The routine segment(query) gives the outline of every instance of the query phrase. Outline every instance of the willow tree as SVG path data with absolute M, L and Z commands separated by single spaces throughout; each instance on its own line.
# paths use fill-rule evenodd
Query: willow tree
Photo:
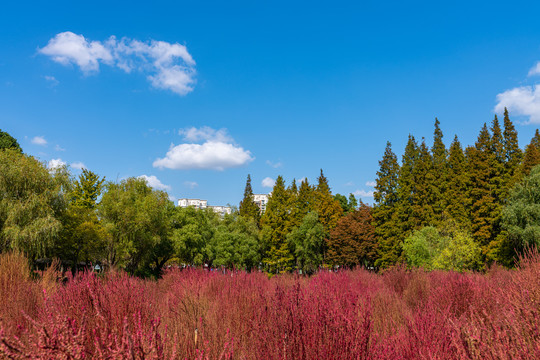
M 67 182 L 67 175 L 62 169 L 51 173 L 45 166 L 33 157 L 22 154 L 16 149 L 5 149 L 0 152 L 0 212 L 0 251 L 17 250 L 25 253 L 32 259 L 50 255 L 52 249 L 62 227 L 60 217 L 65 208 L 65 193 Z

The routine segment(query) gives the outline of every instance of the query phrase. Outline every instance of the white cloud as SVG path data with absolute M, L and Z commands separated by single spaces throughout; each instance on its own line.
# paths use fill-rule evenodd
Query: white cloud
M 161 169 L 165 168 L 181 170 L 190 169 L 210 169 L 222 171 L 227 168 L 231 168 L 243 166 L 253 160 L 249 151 L 235 145 L 221 142 L 207 142 L 203 144 L 181 144 L 176 146 L 172 145 L 164 158 L 155 160 L 153 166 Z
M 539 75 L 540 73 L 540 61 L 538 62 L 537 62 L 535 66 L 529 70 L 528 76 Z
M 147 42 L 126 38 L 119 40 L 114 36 L 109 37 L 106 41 L 89 41 L 82 35 L 78 35 L 68 31 L 58 34 L 48 42 L 46 46 L 37 50 L 42 54 L 49 56 L 55 61 L 63 65 L 76 64 L 86 75 L 98 72 L 100 63 L 106 64 L 120 69 L 127 73 L 137 71 L 145 74 L 150 83 L 156 88 L 169 90 L 180 95 L 185 95 L 193 90 L 194 79 L 196 72 L 195 68 L 196 64 L 184 45 L 153 40 Z
M 355 196 L 366 197 L 373 197 L 374 193 L 373 191 L 357 190 L 353 193 Z
M 366 184 L 366 186 L 374 187 L 378 184 L 374 181 L 367 181 Z
M 55 151 L 64 151 L 66 150 L 57 144 L 55 147 Z
M 282 163 L 280 162 L 274 163 L 269 160 L 267 160 L 266 163 L 268 165 L 271 167 L 275 168 L 279 168 L 282 167 Z
M 106 63 L 110 63 L 114 60 L 110 50 L 105 47 L 101 42 L 97 41 L 89 42 L 84 36 L 75 34 L 69 31 L 57 34 L 54 38 L 50 39 L 47 45 L 38 52 L 52 57 L 53 61 L 57 62 L 63 65 L 67 65 L 73 63 L 79 66 L 84 73 L 88 73 L 99 70 L 99 62 L 100 60 Z
M 66 165 L 66 163 L 59 158 L 57 159 L 53 159 L 49 161 L 47 166 L 50 170 L 54 170 L 62 167 Z
M 263 179 L 261 184 L 262 184 L 263 187 L 266 187 L 273 188 L 275 184 L 275 180 L 269 177 L 267 177 Z
M 71 167 L 79 170 L 85 169 L 87 168 L 84 163 L 80 162 L 73 162 L 72 164 L 71 162 Z
M 179 134 L 183 136 L 184 140 L 192 142 L 208 141 L 223 142 L 229 143 L 234 141 L 228 134 L 226 129 L 222 129 L 216 130 L 207 126 L 203 126 L 205 127 L 197 128 L 193 127 L 179 130 Z
M 31 143 L 34 144 L 38 145 L 43 146 L 47 145 L 47 142 L 43 136 L 34 136 L 36 137 L 32 138 Z
M 198 183 L 193 181 L 186 181 L 185 180 L 184 185 L 192 189 L 195 189 L 193 188 L 198 187 Z
M 159 190 L 164 190 L 166 191 L 171 190 L 171 186 L 163 184 L 157 177 L 153 175 L 149 176 L 145 175 L 142 175 L 137 178 L 140 178 L 145 179 L 148 185 L 153 188 Z
M 59 83 L 59 81 L 53 76 L 44 76 L 45 80 L 49 83 L 51 87 L 57 86 Z
M 193 128 L 181 131 L 185 139 L 191 141 L 196 141 L 205 140 L 204 144 L 187 143 L 176 145 L 172 144 L 164 158 L 159 158 L 154 161 L 153 166 L 161 169 L 165 168 L 181 170 L 190 169 L 211 169 L 221 171 L 228 168 L 240 167 L 254 160 L 251 155 L 250 151 L 246 150 L 234 143 L 232 138 L 228 136 L 225 129 L 217 130 L 206 127 L 199 129 Z
M 497 95 L 497 99 L 498 103 L 495 107 L 495 112 L 499 113 L 503 112 L 504 108 L 508 108 L 508 111 L 512 112 L 518 115 L 523 115 L 529 117 L 529 123 L 540 123 L 540 89 L 537 84 L 533 86 L 524 86 L 511 89 Z

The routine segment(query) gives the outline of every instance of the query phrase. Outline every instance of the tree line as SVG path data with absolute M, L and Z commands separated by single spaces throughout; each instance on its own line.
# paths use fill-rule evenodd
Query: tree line
M 388 142 L 379 166 L 374 195 L 374 204 L 370 206 L 350 195 L 333 194 L 322 170 L 314 185 L 303 179 L 299 184 L 294 180 L 287 186 L 282 176 L 278 176 L 264 213 L 253 200 L 251 180 L 248 174 L 242 201 L 233 213 L 220 216 L 209 209 L 177 208 L 165 192 L 152 189 L 144 179 L 134 178 L 111 182 L 86 168 L 76 177 L 65 167 L 50 169 L 33 157 L 24 153 L 16 140 L 0 130 L 0 252 L 15 250 L 24 252 L 35 264 L 58 257 L 65 266 L 75 268 L 92 264 L 117 267 L 141 276 L 159 276 L 166 265 L 189 265 L 264 270 L 270 274 L 298 270 L 310 274 L 322 267 L 347 267 L 362 266 L 373 269 L 382 269 L 401 263 L 433 269 L 480 270 L 494 261 L 511 268 L 517 256 L 540 241 L 540 166 L 540 135 L 538 131 L 523 152 L 519 147 L 515 128 L 505 110 L 502 128 L 496 116 L 489 126 L 485 123 L 474 145 L 463 148 L 456 136 L 447 150 L 439 122 L 435 120 L 433 143 L 428 147 L 424 138 L 419 142 L 410 134 L 400 163 Z

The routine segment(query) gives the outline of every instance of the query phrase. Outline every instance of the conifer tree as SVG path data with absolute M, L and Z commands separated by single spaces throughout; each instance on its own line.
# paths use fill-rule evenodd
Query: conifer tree
M 470 208 L 467 193 L 469 180 L 468 173 L 468 168 L 463 150 L 456 134 L 449 150 L 448 163 L 448 183 L 445 198 L 446 208 L 443 217 L 448 217 L 455 220 L 460 228 L 470 229 Z
M 520 173 L 520 177 L 528 176 L 532 168 L 539 164 L 540 164 L 540 133 L 538 129 L 537 129 L 534 136 L 526 147 L 525 152 L 521 166 Z
M 264 261 L 267 266 L 270 273 L 279 273 L 291 270 L 294 258 L 289 248 L 286 236 L 292 229 L 292 223 L 290 213 L 290 195 L 285 186 L 283 176 L 278 176 L 267 205 L 266 210 L 261 219 L 262 234 L 267 246 L 267 252 Z
M 447 191 L 449 178 L 448 177 L 448 166 L 447 159 L 448 153 L 443 141 L 443 134 L 441 129 L 439 120 L 436 117 L 432 151 L 433 161 L 433 166 L 428 177 L 429 184 L 433 198 L 433 213 L 436 221 L 440 221 L 442 217 L 442 214 L 447 205 L 445 194 Z
M 494 237 L 494 224 L 500 214 L 500 204 L 497 203 L 493 189 L 494 182 L 498 181 L 495 177 L 497 164 L 497 160 L 488 127 L 485 123 L 480 133 L 474 147 L 467 147 L 467 157 L 471 180 L 468 192 L 468 196 L 471 202 L 471 208 L 472 224 L 471 229 L 475 241 L 485 249 L 490 242 Z
M 92 210 L 96 207 L 97 200 L 103 189 L 105 178 L 101 178 L 95 173 L 87 169 L 83 169 L 77 181 L 75 181 L 72 196 L 75 207 L 76 206 Z
M 414 168 L 418 166 L 420 155 L 420 150 L 414 136 L 410 135 L 402 158 L 402 163 L 399 174 L 397 191 L 399 200 L 396 209 L 400 229 L 399 234 L 399 242 L 401 243 L 409 234 L 420 226 L 420 217 L 418 211 L 418 190 L 416 181 L 418 177 Z
M 338 201 L 336 201 L 332 195 L 327 179 L 324 175 L 322 169 L 318 178 L 318 183 L 314 193 L 315 205 L 315 210 L 319 216 L 319 220 L 327 232 L 336 226 L 339 219 L 343 214 L 343 210 Z
M 375 265 L 383 268 L 395 263 L 399 260 L 400 250 L 397 240 L 398 233 L 397 216 L 394 209 L 398 202 L 398 197 L 397 193 L 399 172 L 400 168 L 396 157 L 391 148 L 391 143 L 387 142 L 383 158 L 379 162 L 379 169 L 377 172 L 377 176 L 374 194 L 375 205 L 372 211 L 378 246 L 378 258 Z
M 250 174 L 248 174 L 243 198 L 239 206 L 239 211 L 240 215 L 246 218 L 250 218 L 258 222 L 260 219 L 260 210 L 257 204 L 254 202 Z
M 297 211 L 296 212 L 297 220 L 301 222 L 307 213 L 315 210 L 314 203 L 314 189 L 308 182 L 307 178 L 302 180 L 299 188 L 298 195 L 296 199 L 296 207 Z
M 413 169 L 413 176 L 415 187 L 414 201 L 412 205 L 413 210 L 412 214 L 416 217 L 417 226 L 424 226 L 434 224 L 436 220 L 435 217 L 434 208 L 439 201 L 435 183 L 437 179 L 434 172 L 433 159 L 426 144 L 424 138 L 419 148 L 418 159 Z
M 507 108 L 504 109 L 504 130 L 503 135 L 505 158 L 505 188 L 506 194 L 511 189 L 518 179 L 517 173 L 523 157 L 523 152 L 519 147 L 517 133 L 514 126 L 509 117 Z

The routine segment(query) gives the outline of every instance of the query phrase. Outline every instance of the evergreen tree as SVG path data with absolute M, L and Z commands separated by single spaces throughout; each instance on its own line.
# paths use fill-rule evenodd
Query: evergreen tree
M 414 200 L 412 204 L 413 213 L 416 218 L 417 226 L 424 226 L 432 224 L 436 222 L 434 208 L 439 203 L 437 186 L 434 184 L 437 180 L 433 164 L 433 159 L 431 154 L 423 138 L 423 140 L 419 148 L 418 159 L 413 170 L 413 180 L 415 184 L 415 189 Z
M 314 211 L 315 207 L 314 188 L 311 186 L 306 178 L 302 180 L 299 188 L 298 195 L 296 199 L 296 221 L 301 222 L 302 220 L 309 212 Z
M 528 176 L 532 168 L 539 164 L 540 164 L 540 133 L 538 129 L 537 129 L 534 136 L 531 140 L 531 142 L 527 145 L 521 166 L 520 173 L 521 177 Z
M 457 222 L 459 226 L 465 229 L 470 229 L 470 208 L 467 195 L 469 178 L 468 168 L 463 150 L 456 134 L 449 150 L 448 163 L 448 183 L 445 195 L 445 201 L 446 207 L 444 217 L 453 219 Z
M 448 189 L 449 176 L 448 175 L 448 163 L 447 161 L 448 153 L 443 142 L 443 133 L 439 126 L 440 124 L 439 120 L 436 117 L 435 124 L 434 137 L 432 151 L 433 161 L 433 165 L 428 176 L 429 185 L 433 199 L 433 210 L 434 220 L 441 221 L 443 212 L 447 205 L 446 199 L 445 195 Z
M 318 183 L 314 193 L 315 205 L 315 210 L 319 215 L 319 220 L 323 225 L 327 232 L 336 226 L 339 219 L 343 214 L 343 210 L 338 201 L 335 200 L 331 193 L 327 179 L 324 175 L 322 169 L 318 178 Z
M 78 179 L 74 184 L 72 195 L 74 205 L 91 210 L 95 209 L 97 204 L 97 200 L 103 189 L 105 178 L 100 178 L 100 176 L 93 172 L 87 169 L 82 169 L 82 173 L 80 174 Z
M 285 187 L 284 178 L 280 175 L 277 179 L 268 202 L 266 210 L 261 219 L 262 235 L 267 245 L 267 251 L 266 256 L 263 260 L 267 267 L 269 273 L 274 273 L 286 272 L 292 269 L 293 256 L 289 248 L 286 236 L 292 228 L 292 221 L 290 211 L 290 195 Z
M 398 202 L 398 179 L 400 170 L 396 155 L 392 151 L 390 142 L 387 142 L 383 158 L 379 162 L 379 169 L 377 172 L 377 176 L 374 194 L 375 205 L 372 212 L 378 246 L 378 258 L 375 265 L 383 268 L 395 263 L 399 260 L 400 251 L 397 241 L 397 237 L 399 233 L 397 222 L 397 216 L 394 209 Z
M 468 196 L 471 202 L 471 210 L 472 222 L 471 227 L 473 237 L 477 243 L 485 249 L 494 238 L 494 224 L 500 214 L 500 205 L 497 201 L 496 194 L 493 190 L 494 183 L 499 180 L 495 178 L 498 163 L 487 125 L 485 123 L 480 133 L 474 147 L 467 147 L 467 158 L 471 181 L 468 190 Z
M 239 206 L 239 211 L 240 215 L 246 218 L 250 218 L 257 222 L 259 221 L 260 217 L 260 210 L 258 206 L 254 201 L 250 175 L 248 174 L 243 198 Z
M 419 176 L 418 172 L 416 168 L 418 166 L 420 155 L 420 150 L 413 136 L 409 134 L 409 138 L 402 158 L 402 163 L 399 174 L 398 183 L 398 189 L 397 189 L 399 201 L 396 207 L 397 218 L 399 222 L 398 224 L 400 228 L 398 241 L 399 249 L 401 249 L 401 242 L 413 231 L 419 228 L 421 224 L 420 211 L 418 204 L 418 186 L 422 184 L 417 183 Z
M 508 195 L 509 190 L 511 189 L 518 179 L 517 173 L 523 157 L 523 152 L 519 147 L 517 133 L 514 126 L 509 117 L 507 108 L 504 109 L 504 130 L 503 135 L 505 158 L 505 191 Z

